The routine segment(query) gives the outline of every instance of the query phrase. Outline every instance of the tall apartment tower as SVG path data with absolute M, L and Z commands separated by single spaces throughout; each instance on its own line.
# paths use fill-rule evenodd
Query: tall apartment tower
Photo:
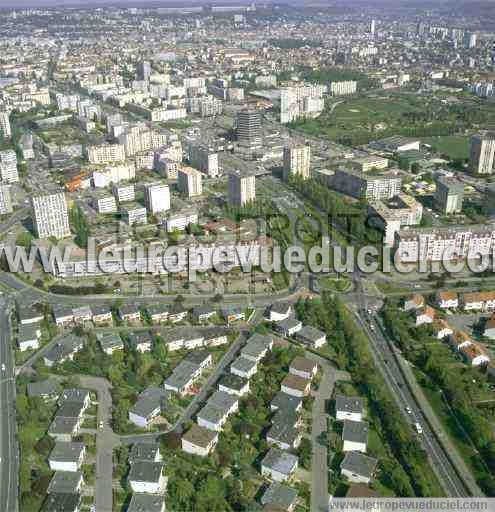
M 202 194 L 202 173 L 190 167 L 184 167 L 178 171 L 178 187 L 180 192 L 190 198 L 197 196 Z
M 32 198 L 32 205 L 34 213 L 34 220 L 35 230 L 38 238 L 46 238 L 53 237 L 60 239 L 70 236 L 71 232 L 70 233 L 68 210 L 64 192 L 59 192 L 50 194 L 38 196 Z
M 0 215 L 4 215 L 13 212 L 13 208 L 10 189 L 10 185 L 0 184 Z
M 237 138 L 240 145 L 252 148 L 260 147 L 262 145 L 261 112 L 254 110 L 248 110 L 246 111 L 242 111 L 237 114 Z
M 495 157 L 495 133 L 491 133 L 486 135 L 477 135 L 472 137 L 470 152 L 470 169 L 472 173 L 481 174 L 492 174 L 494 169 Z
M 10 139 L 12 134 L 11 133 L 11 127 L 9 117 L 9 113 L 7 112 L 0 112 L 0 135 L 5 139 Z
M 250 202 L 254 201 L 256 197 L 255 184 L 255 175 L 242 176 L 239 174 L 233 174 L 229 176 L 229 202 L 239 207 L 241 207 Z
M 152 183 L 146 185 L 144 190 L 145 192 L 145 204 L 149 212 L 153 213 L 153 214 L 169 210 L 171 205 L 170 200 L 170 195 L 169 186 L 161 183 Z
M 305 179 L 310 178 L 310 161 L 311 149 L 309 145 L 296 145 L 292 146 L 288 146 L 284 147 L 283 160 L 283 177 L 286 182 L 290 176 L 297 175 Z
M 374 19 L 372 19 L 370 23 L 370 33 L 371 35 L 375 35 L 376 25 L 376 20 Z
M 439 177 L 436 182 L 436 190 L 434 198 L 434 203 L 436 208 L 445 214 L 453 214 L 462 212 L 462 207 L 464 192 L 464 187 L 463 183 L 455 179 L 451 178 Z
M 151 63 L 148 61 L 143 61 L 138 64 L 137 69 L 137 76 L 139 80 L 142 80 L 147 81 L 151 75 Z
M 19 182 L 18 170 L 17 165 L 17 156 L 15 150 L 8 150 L 0 151 L 0 178 L 2 182 L 7 183 L 14 183 Z

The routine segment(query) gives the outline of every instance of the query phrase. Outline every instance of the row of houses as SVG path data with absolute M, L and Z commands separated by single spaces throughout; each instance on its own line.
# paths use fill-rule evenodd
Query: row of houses
M 438 317 L 438 311 L 426 304 L 423 296 L 417 294 L 412 297 L 404 301 L 404 310 L 409 311 L 415 310 L 415 325 L 418 327 L 422 325 L 431 325 L 436 339 L 447 341 L 454 349 L 460 353 L 468 364 L 477 367 L 490 364 L 490 358 L 484 347 L 479 343 L 475 341 L 466 332 L 453 329 L 445 319 Z M 442 299 L 444 304 L 453 304 L 447 300 L 454 301 L 454 296 L 450 294 L 456 292 L 438 292 L 442 294 L 437 294 L 437 304 Z M 445 293 L 449 294 L 447 297 Z
M 91 404 L 90 392 L 84 389 L 72 388 L 62 391 L 58 396 L 57 402 L 58 408 L 54 418 L 48 430 L 48 434 L 55 439 L 55 444 L 48 458 L 49 467 L 54 473 L 47 489 L 48 494 L 44 503 L 43 510 L 65 510 L 73 512 L 78 511 L 81 501 L 81 493 L 84 482 L 83 475 L 81 468 L 86 455 L 86 448 L 83 442 L 73 442 L 72 438 L 78 434 L 85 412 Z M 50 398 L 57 394 L 57 388 L 52 381 L 45 381 L 45 391 Z M 33 390 L 28 388 L 28 394 L 34 395 Z M 44 396 L 37 391 L 36 396 Z
M 130 467 L 127 479 L 129 486 L 133 493 L 126 512 L 165 512 L 166 508 L 165 498 L 165 494 L 167 487 L 168 479 L 164 473 L 165 466 L 163 461 L 163 457 L 158 444 L 154 442 L 140 442 L 132 445 L 128 460 Z
M 293 316 L 293 310 L 291 304 L 287 302 L 276 302 L 269 309 L 266 316 L 266 320 L 274 323 L 275 330 L 284 336 L 289 337 L 294 337 L 299 341 L 310 348 L 317 349 L 324 345 L 327 342 L 325 333 L 311 326 L 305 326 Z
M 342 450 L 345 454 L 340 467 L 341 475 L 346 477 L 350 482 L 361 484 L 368 484 L 372 481 L 378 462 L 377 460 L 366 455 L 368 438 L 369 427 L 367 422 L 363 421 L 364 415 L 364 405 L 361 397 L 350 397 L 342 395 L 336 395 L 335 404 L 335 411 L 336 421 L 343 421 L 342 438 Z
M 240 398 L 250 392 L 249 379 L 257 372 L 259 364 L 273 346 L 273 340 L 270 336 L 266 336 L 255 333 L 248 339 L 239 356 L 231 363 L 229 372 L 222 375 L 218 382 L 218 389 L 211 396 L 205 405 L 197 414 L 196 422 L 182 437 L 182 450 L 195 455 L 206 456 L 213 451 L 218 441 L 218 437 L 229 417 L 238 411 Z
M 462 309 L 465 311 L 471 311 L 488 312 L 495 311 L 495 291 L 470 292 L 462 293 L 460 294 L 454 291 L 439 291 L 436 295 L 436 304 L 441 309 Z

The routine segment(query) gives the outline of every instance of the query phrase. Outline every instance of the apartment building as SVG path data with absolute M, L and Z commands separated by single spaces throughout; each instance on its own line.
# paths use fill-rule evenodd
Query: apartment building
M 202 174 L 198 171 L 190 167 L 184 167 L 178 171 L 178 187 L 180 192 L 189 198 L 201 195 L 202 193 Z
M 237 132 L 237 138 L 239 145 L 250 148 L 254 148 L 261 147 L 262 143 L 261 114 L 259 111 L 253 110 L 244 111 L 238 112 L 236 120 Z
M 94 200 L 94 204 L 95 208 L 99 214 L 113 213 L 117 212 L 117 206 L 115 197 L 112 194 L 107 196 L 97 197 Z
M 342 193 L 358 199 L 365 199 L 371 201 L 390 199 L 400 194 L 401 190 L 402 180 L 395 172 L 384 173 L 377 175 L 368 175 L 356 171 L 344 169 L 337 169 L 332 179 L 332 188 Z
M 166 221 L 166 228 L 167 232 L 171 232 L 176 230 L 181 231 L 185 230 L 188 225 L 198 223 L 198 214 L 195 212 L 181 212 L 176 214 L 169 216 Z
M 192 167 L 199 170 L 208 176 L 213 178 L 217 177 L 219 173 L 218 158 L 218 153 L 214 152 L 209 148 L 203 145 L 191 145 L 189 148 L 189 162 Z
M 13 212 L 13 207 L 10 189 L 10 185 L 0 184 L 0 215 L 4 215 Z
M 445 215 L 461 213 L 462 208 L 464 193 L 464 184 L 455 178 L 439 177 L 436 181 L 436 190 L 434 198 L 434 206 Z
M 54 237 L 59 240 L 71 235 L 69 224 L 68 209 L 64 192 L 58 192 L 50 194 L 32 197 L 32 205 L 34 213 L 34 220 L 35 230 L 38 238 L 45 238 Z
M 473 259 L 482 255 L 489 255 L 494 248 L 495 234 L 495 225 L 474 225 L 472 226 L 461 226 L 437 228 L 426 228 L 403 230 L 397 232 L 394 245 L 400 261 L 404 263 L 413 263 L 421 260 L 428 261 L 441 261 L 443 257 L 462 259 Z
M 120 204 L 121 203 L 133 201 L 135 200 L 135 188 L 133 184 L 129 185 L 125 185 L 121 186 L 114 184 L 112 187 L 112 192 L 116 201 Z
M 479 174 L 492 174 L 494 169 L 495 157 L 495 134 L 493 133 L 483 135 L 477 135 L 471 138 L 470 157 L 470 169 L 472 173 Z
M 311 149 L 309 145 L 293 145 L 284 147 L 283 158 L 283 177 L 285 181 L 288 181 L 289 177 L 295 175 L 305 179 L 310 178 L 310 167 Z
M 329 94 L 332 96 L 339 96 L 346 95 L 355 94 L 357 90 L 357 81 L 338 81 L 336 82 L 331 82 L 329 85 Z
M 99 165 L 106 164 L 114 162 L 120 162 L 126 160 L 125 148 L 123 144 L 100 144 L 102 145 L 91 146 L 87 147 L 87 158 L 90 163 Z
M 12 134 L 11 133 L 11 127 L 9 117 L 9 113 L 7 112 L 0 112 L 0 135 L 5 139 L 10 139 Z
M 389 160 L 387 158 L 372 155 L 364 157 L 353 160 L 353 164 L 359 171 L 364 173 L 370 171 L 374 169 L 380 170 L 387 169 L 389 164 Z
M 2 182 L 10 184 L 19 182 L 18 170 L 17 165 L 17 156 L 14 150 L 5 150 L 0 152 L 0 177 Z
M 145 185 L 144 189 L 145 195 L 145 204 L 149 212 L 153 214 L 169 210 L 171 205 L 170 200 L 170 195 L 169 186 L 161 183 L 153 183 Z
M 138 224 L 147 224 L 147 213 L 146 208 L 141 206 L 137 204 L 131 204 L 126 206 L 126 207 L 122 209 L 122 213 L 124 221 L 130 226 Z
M 254 201 L 256 197 L 255 180 L 255 175 L 243 176 L 237 173 L 229 176 L 229 202 L 236 206 L 241 207 L 250 202 Z

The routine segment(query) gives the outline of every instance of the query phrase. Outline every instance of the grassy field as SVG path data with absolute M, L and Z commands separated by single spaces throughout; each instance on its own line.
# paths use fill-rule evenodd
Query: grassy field
M 432 146 L 439 153 L 446 154 L 452 159 L 467 159 L 469 155 L 470 141 L 469 137 L 457 136 L 439 136 L 435 137 L 422 138 L 421 142 Z

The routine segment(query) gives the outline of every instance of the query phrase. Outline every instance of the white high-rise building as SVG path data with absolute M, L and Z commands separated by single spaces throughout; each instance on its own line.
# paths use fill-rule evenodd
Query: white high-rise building
M 477 135 L 472 138 L 470 152 L 470 168 L 472 173 L 479 174 L 492 174 L 494 169 L 495 159 L 495 134 L 489 134 L 487 135 Z
M 211 151 L 207 146 L 199 145 L 192 145 L 189 149 L 189 160 L 192 167 L 198 169 L 212 178 L 217 177 L 219 172 L 218 161 L 218 153 Z
M 70 236 L 70 232 L 68 211 L 65 195 L 62 191 L 61 192 L 38 196 L 32 198 L 32 205 L 34 213 L 34 222 L 35 228 L 38 238 L 46 238 L 53 237 L 60 239 Z
M 311 149 L 309 145 L 295 145 L 293 146 L 288 146 L 284 148 L 283 167 L 283 178 L 287 181 L 290 176 L 297 175 L 305 179 L 310 178 L 310 161 Z
M 375 35 L 376 24 L 376 20 L 374 19 L 372 19 L 370 23 L 370 33 L 371 35 Z
M 9 117 L 9 113 L 7 112 L 0 112 L 0 133 L 4 139 L 10 139 L 12 134 L 11 133 L 11 127 Z
M 237 206 L 241 207 L 250 202 L 254 201 L 256 197 L 255 184 L 255 175 L 242 176 L 239 174 L 233 174 L 229 176 L 229 202 Z
M 340 81 L 336 82 L 330 82 L 329 93 L 333 96 L 348 95 L 356 93 L 357 89 L 357 81 Z
M 5 183 L 15 183 L 19 182 L 19 179 L 17 165 L 17 156 L 14 150 L 6 150 L 4 151 L 0 151 L 0 173 L 1 181 Z
M 115 162 L 119 162 L 124 161 L 126 157 L 124 145 L 120 144 L 102 144 L 95 146 L 89 146 L 87 149 L 87 157 L 90 163 L 95 164 L 105 164 Z
M 112 188 L 113 195 L 118 203 L 129 202 L 135 200 L 135 188 L 133 184 L 127 185 L 123 185 L 119 186 L 114 184 Z
M 185 195 L 190 198 L 202 194 L 202 173 L 190 167 L 184 167 L 178 171 L 178 185 L 179 191 Z
M 147 208 L 149 212 L 153 214 L 169 210 L 171 205 L 170 200 L 170 195 L 169 186 L 161 183 L 153 183 L 145 185 L 145 203 Z
M 9 185 L 0 184 L 0 215 L 4 215 L 13 212 L 13 208 L 10 189 Z

